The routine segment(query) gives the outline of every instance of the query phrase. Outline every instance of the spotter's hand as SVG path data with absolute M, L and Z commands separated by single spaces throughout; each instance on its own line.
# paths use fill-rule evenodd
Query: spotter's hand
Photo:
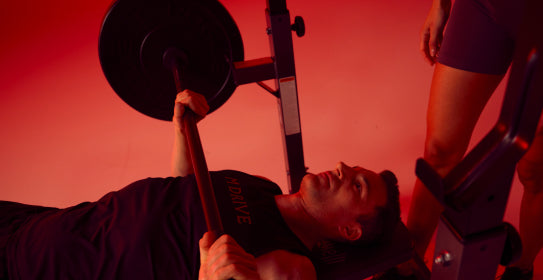
M 260 280 L 257 268 L 255 257 L 248 253 L 229 235 L 223 235 L 213 242 L 209 233 L 205 233 L 199 243 L 200 249 L 200 256 L 201 264 L 199 274 L 199 280 L 225 280 L 229 279 L 242 280 Z
M 449 17 L 451 6 L 451 0 L 444 0 L 439 2 L 435 1 L 427 16 L 420 33 L 420 50 L 427 61 L 432 65 L 436 62 L 437 57 L 443 38 L 443 32 Z
M 206 115 L 209 110 L 209 106 L 204 96 L 200 94 L 190 90 L 185 90 L 178 93 L 175 101 L 174 110 L 173 123 L 176 128 L 183 129 L 183 118 L 185 110 L 185 106 L 189 108 L 197 115 L 202 119 Z

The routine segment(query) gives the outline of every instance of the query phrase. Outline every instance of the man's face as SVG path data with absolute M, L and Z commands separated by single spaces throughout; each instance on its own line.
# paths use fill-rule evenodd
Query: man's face
M 317 174 L 308 174 L 303 178 L 300 189 L 300 194 L 304 201 L 305 206 L 309 214 L 324 224 L 333 226 L 354 221 L 361 215 L 369 215 L 373 214 L 376 207 L 385 205 L 387 201 L 387 191 L 385 182 L 378 174 L 360 167 L 350 167 L 341 162 L 337 164 L 335 170 L 324 172 Z

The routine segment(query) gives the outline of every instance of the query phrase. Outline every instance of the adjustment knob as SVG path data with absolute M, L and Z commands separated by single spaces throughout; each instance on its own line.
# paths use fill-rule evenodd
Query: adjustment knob
M 296 16 L 294 22 L 295 23 L 291 25 L 291 29 L 297 33 L 295 34 L 299 37 L 301 37 L 305 35 L 305 24 L 303 18 L 300 16 Z

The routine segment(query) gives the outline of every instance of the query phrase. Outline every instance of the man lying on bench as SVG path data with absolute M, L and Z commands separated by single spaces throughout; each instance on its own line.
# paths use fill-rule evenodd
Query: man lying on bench
M 333 171 L 305 175 L 298 193 L 284 195 L 276 184 L 262 178 L 231 170 L 212 172 L 210 175 L 223 225 L 226 234 L 213 243 L 206 233 L 206 225 L 181 126 L 185 105 L 201 116 L 205 116 L 208 107 L 204 97 L 191 91 L 184 91 L 177 96 L 173 121 L 176 133 L 173 164 L 173 178 L 148 178 L 133 183 L 118 191 L 108 193 L 96 202 L 87 202 L 64 209 L 25 205 L 12 202 L 0 202 L 0 279 L 197 279 L 315 279 L 317 270 L 311 260 L 311 250 L 321 240 L 331 240 L 362 245 L 386 240 L 400 221 L 397 180 L 389 170 L 378 174 L 360 167 L 350 167 L 340 162 Z

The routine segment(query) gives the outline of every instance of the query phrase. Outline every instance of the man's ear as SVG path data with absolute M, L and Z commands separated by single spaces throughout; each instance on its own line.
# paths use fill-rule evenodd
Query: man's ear
M 359 222 L 351 222 L 346 225 L 343 225 L 339 226 L 339 231 L 341 236 L 345 239 L 349 241 L 354 241 L 358 239 L 362 236 L 362 228 Z

